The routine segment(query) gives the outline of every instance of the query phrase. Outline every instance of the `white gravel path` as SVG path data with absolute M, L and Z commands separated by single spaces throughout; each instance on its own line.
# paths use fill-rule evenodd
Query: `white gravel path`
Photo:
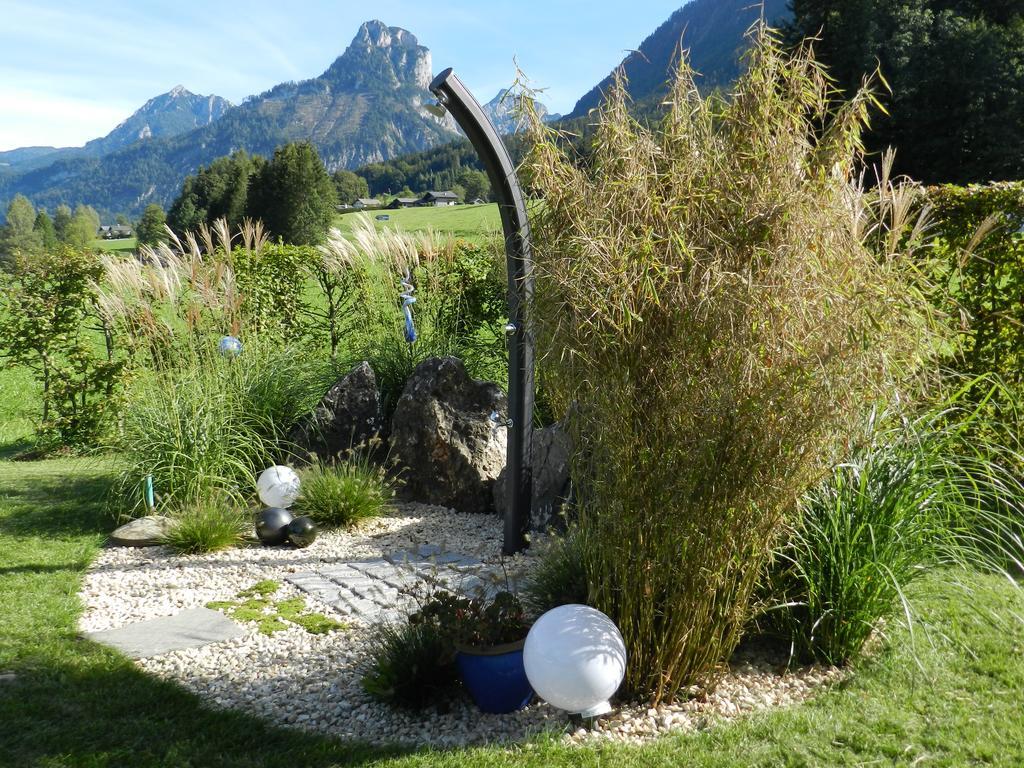
M 80 620 L 81 631 L 104 630 L 147 619 L 168 616 L 215 601 L 232 601 L 239 591 L 268 578 L 283 584 L 273 599 L 303 596 L 310 609 L 349 622 L 349 629 L 317 636 L 295 626 L 267 637 L 249 623 L 245 637 L 137 661 L 141 668 L 159 677 L 175 681 L 218 707 L 245 710 L 270 721 L 342 738 L 381 744 L 408 743 L 448 746 L 525 740 L 541 732 L 556 732 L 571 742 L 601 739 L 640 742 L 672 730 L 691 730 L 757 710 L 799 702 L 842 675 L 837 669 L 815 667 L 781 674 L 776 662 L 754 653 L 737 662 L 712 695 L 655 710 L 643 705 L 622 707 L 591 731 L 573 730 L 564 714 L 540 702 L 512 715 L 482 715 L 466 697 L 455 702 L 447 711 L 411 714 L 380 704 L 362 690 L 360 680 L 368 662 L 363 649 L 373 625 L 342 615 L 284 581 L 288 576 L 350 561 L 374 558 L 431 544 L 496 565 L 500 562 L 501 520 L 495 516 L 469 515 L 426 505 L 398 504 L 392 514 L 363 524 L 354 531 L 325 531 L 309 549 L 246 547 L 208 555 L 180 557 L 165 547 L 104 549 L 89 569 L 80 594 L 85 608 Z M 513 572 L 529 567 L 530 556 L 519 556 L 508 566 Z

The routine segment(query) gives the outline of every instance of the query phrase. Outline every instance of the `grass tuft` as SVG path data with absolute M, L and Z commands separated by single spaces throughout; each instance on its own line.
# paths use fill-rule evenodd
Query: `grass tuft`
M 214 552 L 230 548 L 240 544 L 251 525 L 248 515 L 229 503 L 213 501 L 203 501 L 187 505 L 171 513 L 172 525 L 161 541 L 181 554 L 200 554 Z
M 350 526 L 362 520 L 380 516 L 385 512 L 394 494 L 385 470 L 372 464 L 367 458 L 354 457 L 334 465 L 316 463 L 301 474 L 301 492 L 296 504 L 296 509 L 313 518 L 318 524 L 326 526 Z

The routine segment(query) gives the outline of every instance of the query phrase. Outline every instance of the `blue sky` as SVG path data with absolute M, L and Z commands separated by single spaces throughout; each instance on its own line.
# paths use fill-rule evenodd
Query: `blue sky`
M 380 0 L 376 2 L 293 2 L 162 0 L 71 2 L 0 0 L 0 150 L 32 145 L 74 146 L 105 134 L 148 99 L 179 84 L 196 93 L 215 93 L 237 103 L 282 81 L 306 79 L 320 74 L 346 47 L 363 21 L 373 18 L 410 30 L 432 51 L 435 71 L 451 65 L 483 102 L 514 80 L 514 58 L 536 87 L 548 89 L 541 98 L 556 112 L 566 111 L 676 9 L 684 0 L 615 2 L 576 0 L 522 0 L 516 3 L 454 0 Z

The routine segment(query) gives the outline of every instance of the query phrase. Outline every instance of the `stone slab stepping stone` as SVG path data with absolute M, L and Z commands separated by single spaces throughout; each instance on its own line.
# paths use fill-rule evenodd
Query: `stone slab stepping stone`
M 110 543 L 115 546 L 136 547 L 143 547 L 160 545 L 162 536 L 169 531 L 171 524 L 171 519 L 160 516 L 149 516 L 133 520 L 121 526 L 110 534 Z
M 183 611 L 175 616 L 145 621 L 110 630 L 84 633 L 85 638 L 112 647 L 133 658 L 145 658 L 183 649 L 199 647 L 240 637 L 246 634 L 245 629 L 219 612 L 205 608 L 197 608 Z

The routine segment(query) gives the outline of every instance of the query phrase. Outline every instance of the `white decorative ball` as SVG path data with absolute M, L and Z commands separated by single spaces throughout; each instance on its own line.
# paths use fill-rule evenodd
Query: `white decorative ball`
M 618 628 L 606 615 L 588 606 L 574 604 L 557 607 L 542 615 L 530 629 L 524 647 L 524 667 L 530 683 L 536 693 L 554 707 L 587 717 L 594 717 L 611 711 L 609 700 L 623 680 L 626 668 L 626 649 Z
M 299 496 L 300 488 L 300 479 L 296 472 L 289 467 L 281 465 L 275 465 L 262 472 L 257 481 L 257 489 L 259 497 L 263 503 L 269 507 L 286 509 L 292 505 Z

